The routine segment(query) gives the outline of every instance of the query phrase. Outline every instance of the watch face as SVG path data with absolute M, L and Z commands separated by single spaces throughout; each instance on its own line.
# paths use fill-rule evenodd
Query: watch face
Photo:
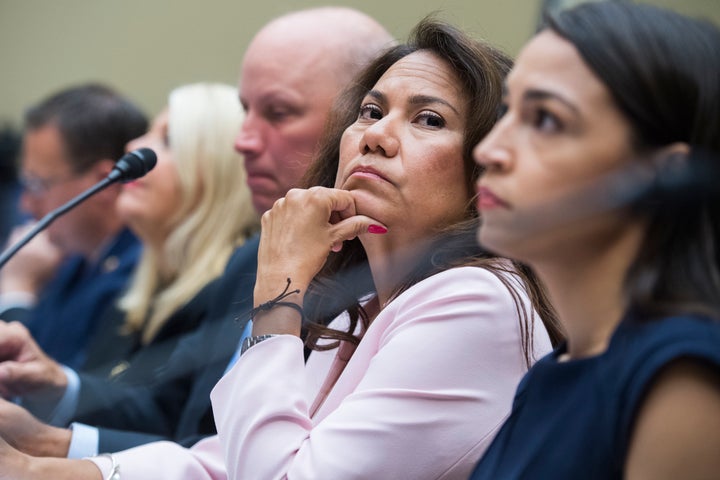
M 245 353 L 250 347 L 253 343 L 252 342 L 254 337 L 246 337 L 243 341 L 241 347 L 241 355 Z

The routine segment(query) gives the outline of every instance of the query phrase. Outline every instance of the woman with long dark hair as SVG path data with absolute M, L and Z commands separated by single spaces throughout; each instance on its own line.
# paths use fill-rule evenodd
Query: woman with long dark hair
M 483 224 L 478 237 L 485 247 L 529 264 L 544 282 L 567 334 L 567 343 L 533 367 L 518 388 L 512 413 L 471 478 L 476 479 L 562 478 L 639 478 L 665 479 L 716 478 L 720 469 L 720 277 L 718 266 L 718 180 L 706 181 L 707 172 L 717 172 L 720 159 L 720 32 L 715 26 L 654 7 L 602 1 L 559 13 L 523 50 L 507 80 L 503 114 L 496 127 L 475 149 L 476 161 L 487 170 L 478 184 Z

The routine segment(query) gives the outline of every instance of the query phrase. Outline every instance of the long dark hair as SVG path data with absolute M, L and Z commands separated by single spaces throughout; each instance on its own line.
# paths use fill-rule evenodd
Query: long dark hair
M 502 94 L 503 79 L 513 64 L 506 55 L 485 43 L 474 40 L 453 26 L 432 18 L 426 18 L 415 27 L 408 43 L 392 47 L 372 62 L 354 81 L 337 101 L 332 113 L 316 159 L 306 175 L 304 184 L 333 187 L 338 167 L 340 139 L 345 129 L 356 120 L 362 99 L 392 65 L 413 52 L 430 51 L 447 62 L 460 80 L 463 93 L 468 102 L 463 154 L 468 191 L 474 191 L 474 184 L 481 172 L 472 158 L 472 148 L 492 129 Z M 438 232 L 432 241 L 426 257 L 419 259 L 415 268 L 393 292 L 393 298 L 425 278 L 452 267 L 463 265 L 478 265 L 493 271 L 510 290 L 520 314 L 526 360 L 530 363 L 534 315 L 525 311 L 516 288 L 509 280 L 508 272 L 519 277 L 555 343 L 560 339 L 558 323 L 542 288 L 529 269 L 506 260 L 500 261 L 477 245 L 478 214 L 474 202 L 469 197 L 464 221 Z M 357 300 L 375 291 L 364 249 L 358 239 L 345 242 L 341 253 L 332 254 L 310 287 L 305 298 L 306 313 L 316 322 L 305 325 L 308 331 L 307 344 L 312 349 L 327 349 L 336 347 L 340 341 L 359 342 L 359 338 L 353 335 L 360 320 L 366 329 L 370 320 Z M 349 312 L 350 324 L 347 332 L 330 329 L 324 325 L 343 311 Z M 320 338 L 336 340 L 318 345 Z
M 587 65 L 607 87 L 618 107 L 633 126 L 633 139 L 639 159 L 645 159 L 678 141 L 691 148 L 683 160 L 690 171 L 711 165 L 718 172 L 720 155 L 720 30 L 709 22 L 693 19 L 654 6 L 612 2 L 584 4 L 546 19 L 549 28 L 574 45 Z M 720 279 L 717 246 L 720 199 L 708 192 L 696 192 L 691 203 L 676 197 L 639 210 L 648 222 L 648 229 L 640 252 L 626 276 L 625 287 L 629 309 L 648 319 L 674 314 L 697 313 L 718 317 L 720 313 Z

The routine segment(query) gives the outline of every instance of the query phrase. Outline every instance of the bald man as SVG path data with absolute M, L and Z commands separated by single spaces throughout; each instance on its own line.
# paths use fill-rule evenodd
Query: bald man
M 332 103 L 337 94 L 361 68 L 382 48 L 388 46 L 392 40 L 382 26 L 362 13 L 350 9 L 324 8 L 293 13 L 272 21 L 254 37 L 245 55 L 240 74 L 240 101 L 245 111 L 246 117 L 235 144 L 238 151 L 243 154 L 254 205 L 258 212 L 266 211 L 291 188 L 297 186 L 313 154 Z
M 372 18 L 351 8 L 325 7 L 290 13 L 272 21 L 256 34 L 247 50 L 242 63 L 239 90 L 240 102 L 245 112 L 245 120 L 235 142 L 236 149 L 244 155 L 248 182 L 256 210 L 261 213 L 268 209 L 291 188 L 297 187 L 313 155 L 334 99 L 356 73 L 380 51 L 394 42 L 388 32 Z M 192 445 L 201 438 L 215 433 L 209 395 L 236 351 L 248 320 L 243 314 L 251 311 L 258 238 L 246 243 L 229 263 L 227 281 L 217 292 L 216 311 L 210 315 L 218 321 L 206 321 L 196 334 L 180 345 L 153 386 L 131 388 L 101 379 L 83 378 L 83 386 L 69 415 L 55 419 L 55 424 L 76 420 L 71 429 L 50 427 L 39 423 L 15 405 L 0 401 L 0 436 L 17 448 L 33 455 L 79 458 L 103 452 L 120 450 L 162 439 L 178 442 L 174 447 L 193 463 L 193 451 L 180 447 Z M 173 456 L 148 458 L 141 452 L 153 452 L 138 448 L 137 471 L 147 471 L 142 478 L 192 478 L 188 476 L 158 476 L 155 469 L 147 470 L 151 463 L 176 464 Z M 66 392 L 53 392 L 66 403 L 72 402 Z M 28 371 L 42 371 L 42 364 L 30 364 Z M 132 474 L 122 473 L 124 478 L 137 478 Z M 78 471 L 72 478 L 86 478 Z

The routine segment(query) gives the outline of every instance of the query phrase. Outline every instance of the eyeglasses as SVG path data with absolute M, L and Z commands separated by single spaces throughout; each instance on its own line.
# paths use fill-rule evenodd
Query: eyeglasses
M 81 174 L 78 173 L 72 173 L 67 175 L 45 178 L 21 175 L 19 179 L 19 182 L 21 186 L 27 193 L 35 196 L 39 196 L 45 194 L 55 186 L 67 182 L 76 178 Z

